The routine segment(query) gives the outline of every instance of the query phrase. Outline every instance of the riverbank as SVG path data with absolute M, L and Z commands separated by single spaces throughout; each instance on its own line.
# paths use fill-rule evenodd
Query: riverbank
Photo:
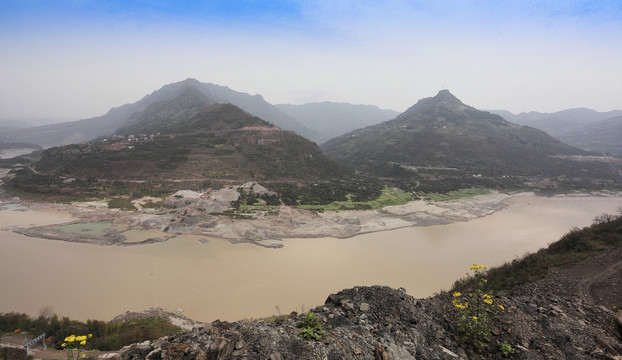
M 515 197 L 532 196 L 532 193 L 507 194 L 493 191 L 486 194 L 461 198 L 450 201 L 416 200 L 403 205 L 386 206 L 375 210 L 317 211 L 300 209 L 282 205 L 267 211 L 253 211 L 237 218 L 227 216 L 225 211 L 239 195 L 236 188 L 214 191 L 206 196 L 192 191 L 180 191 L 163 202 L 165 206 L 157 209 L 140 206 L 146 203 L 158 203 L 160 199 L 148 198 L 135 201 L 140 211 L 127 211 L 108 208 L 107 203 L 103 201 L 64 203 L 52 203 L 29 201 L 7 196 L 0 191 L 0 230 L 11 231 L 31 237 L 103 245 L 139 245 L 166 241 L 181 235 L 204 236 L 203 242 L 213 238 L 225 239 L 233 243 L 253 243 L 260 246 L 277 248 L 282 246 L 282 239 L 293 238 L 313 238 L 330 237 L 343 239 L 365 234 L 411 227 L 422 227 L 463 222 L 490 215 L 507 207 L 508 200 Z M 621 194 L 601 194 L 564 195 L 560 197 L 581 197 L 590 196 L 622 198 Z M 19 220 L 40 218 L 42 216 L 49 220 L 43 222 Z M 0 168 L 0 179 L 6 175 L 8 170 Z
M 194 235 L 223 238 L 235 243 L 248 242 L 271 247 L 279 247 L 281 238 L 313 238 L 324 237 L 347 238 L 367 233 L 391 230 L 407 227 L 439 225 L 466 221 L 491 214 L 505 207 L 504 201 L 512 196 L 496 192 L 487 194 L 446 202 L 420 200 L 397 206 L 389 206 L 376 210 L 355 210 L 335 212 L 319 212 L 294 208 L 283 205 L 271 211 L 255 212 L 247 219 L 235 219 L 220 215 L 213 215 L 190 204 L 173 208 L 145 209 L 141 212 L 110 209 L 102 202 L 75 203 L 67 204 L 34 202 L 5 197 L 0 200 L 0 211 L 5 215 L 8 211 L 26 214 L 30 212 L 63 214 L 57 223 L 40 225 L 16 223 L 4 228 L 30 237 L 105 245 L 134 245 L 165 241 L 179 235 Z M 142 231 L 150 231 L 150 237 L 137 239 L 136 235 Z M 66 214 L 71 214 L 71 219 L 67 221 Z
M 283 205 L 271 211 L 256 211 L 247 219 L 235 219 L 220 215 L 213 215 L 190 204 L 174 208 L 145 209 L 141 212 L 110 209 L 102 202 L 62 204 L 25 201 L 15 198 L 3 198 L 0 203 L 0 211 L 4 217 L 7 212 L 62 214 L 57 223 L 48 223 L 40 225 L 16 223 L 2 229 L 16 232 L 26 236 L 56 240 L 104 245 L 138 245 L 165 241 L 180 235 L 193 235 L 226 239 L 234 243 L 251 243 L 268 247 L 281 247 L 283 238 L 318 238 L 323 237 L 346 238 L 369 233 L 405 228 L 448 224 L 467 221 L 490 215 L 506 207 L 508 200 L 517 197 L 534 195 L 530 193 L 508 194 L 492 192 L 488 194 L 444 202 L 419 200 L 396 206 L 387 206 L 377 210 L 358 210 L 321 212 L 299 209 Z M 562 197 L 622 197 L 617 195 L 590 194 L 557 196 Z M 70 214 L 71 218 L 67 219 L 65 214 Z

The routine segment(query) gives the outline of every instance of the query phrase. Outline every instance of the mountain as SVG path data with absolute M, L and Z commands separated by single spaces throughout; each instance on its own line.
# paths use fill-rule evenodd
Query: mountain
M 552 113 L 545 113 L 533 112 L 516 114 L 503 110 L 495 110 L 491 112 L 499 115 L 512 122 L 537 128 L 542 130 L 559 140 L 570 145 L 589 151 L 614 153 L 621 154 L 622 138 L 614 136 L 620 132 L 616 127 L 617 122 L 614 118 L 622 117 L 622 110 L 616 110 L 605 112 L 599 112 L 584 108 L 574 108 Z
M 596 123 L 603 120 L 615 117 L 622 116 L 622 110 L 615 110 L 607 112 L 599 112 L 585 108 L 576 108 L 574 109 L 568 109 L 553 113 L 525 112 L 518 114 L 514 114 L 505 110 L 492 110 L 489 112 L 502 116 L 507 120 L 519 124 L 534 127 L 540 129 L 557 138 L 561 135 L 571 133 L 590 124 Z
M 465 105 L 447 90 L 442 90 L 434 97 L 422 99 L 395 119 L 349 133 L 331 140 L 322 145 L 322 150 L 330 157 L 347 166 L 382 177 L 410 179 L 417 185 L 445 182 L 449 188 L 478 184 L 501 186 L 506 183 L 516 186 L 523 182 L 516 177 L 545 178 L 557 177 L 582 178 L 588 173 L 596 177 L 619 178 L 616 172 L 608 169 L 608 165 L 573 161 L 568 159 L 574 156 L 586 156 L 590 153 L 567 145 L 537 129 L 508 122 L 500 116 Z
M 114 133 L 118 129 L 124 126 L 133 115 L 143 111 L 153 104 L 161 101 L 173 99 L 183 92 L 190 88 L 194 88 L 210 103 L 231 103 L 254 115 L 266 120 L 283 129 L 294 131 L 309 138 L 318 137 L 315 132 L 307 128 L 298 121 L 267 102 L 259 95 L 252 96 L 248 94 L 232 90 L 228 87 L 207 83 L 202 83 L 197 80 L 189 78 L 183 81 L 167 85 L 136 102 L 111 109 L 107 114 L 92 118 L 77 121 L 20 129 L 15 129 L 4 132 L 0 135 L 0 141 L 25 142 L 35 143 L 47 147 L 83 142 L 102 136 Z
M 574 130 L 592 123 L 619 116 L 622 116 L 622 110 L 615 110 L 607 112 L 598 112 L 594 110 L 585 108 L 575 108 L 573 109 L 568 109 L 553 113 L 529 112 L 523 112 L 519 114 L 514 114 L 505 110 L 490 110 L 491 113 L 497 114 L 512 122 L 537 128 L 542 130 L 555 137 L 560 134 L 574 131 Z
M 557 136 L 562 141 L 582 149 L 602 153 L 622 155 L 622 116 L 618 116 L 609 119 L 597 121 Z
M 185 182 L 202 184 L 211 182 L 282 181 L 304 182 L 317 179 L 340 178 L 352 172 L 325 157 L 316 144 L 291 131 L 283 130 L 231 104 L 222 104 L 207 100 L 199 89 L 191 87 L 184 90 L 174 98 L 155 102 L 139 113 L 134 113 L 126 124 L 113 135 L 105 137 L 93 142 L 51 148 L 44 151 L 40 161 L 33 166 L 39 174 L 58 176 L 64 178 L 127 182 Z
M 313 130 L 318 133 L 318 143 L 322 143 L 332 138 L 356 129 L 376 124 L 396 117 L 399 113 L 398 111 L 382 109 L 373 105 L 356 105 L 345 103 L 338 103 L 325 101 L 299 105 L 285 104 L 275 104 L 278 109 L 302 122 L 308 128 Z

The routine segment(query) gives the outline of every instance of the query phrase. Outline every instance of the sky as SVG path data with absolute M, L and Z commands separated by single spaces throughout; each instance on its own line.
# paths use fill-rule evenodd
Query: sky
M 269 102 L 298 104 L 320 101 L 348 102 L 404 111 L 420 99 L 435 95 L 440 89 L 448 89 L 465 103 L 480 109 L 551 112 L 584 106 L 601 112 L 622 108 L 622 1 L 546 0 L 384 0 L 380 1 L 358 0 L 204 0 L 0 0 L 0 119 L 87 118 L 104 114 L 111 108 L 136 101 L 167 84 L 191 78 L 232 88 L 237 91 L 261 95 Z

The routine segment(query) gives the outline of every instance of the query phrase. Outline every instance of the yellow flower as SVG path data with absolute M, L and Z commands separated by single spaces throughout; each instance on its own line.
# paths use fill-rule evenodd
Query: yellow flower
M 86 357 L 86 354 L 84 353 L 82 353 L 81 357 L 84 358 Z
M 492 299 L 485 299 L 484 302 L 489 305 L 492 305 L 493 301 Z
M 504 310 L 504 306 L 500 304 L 497 306 L 502 310 Z
M 492 297 L 488 294 L 483 294 L 482 296 L 484 297 L 482 298 L 489 299 Z
M 92 336 L 92 334 L 88 334 L 88 338 L 91 338 Z
M 452 301 L 452 305 L 455 307 L 459 309 L 466 309 L 468 306 L 468 304 L 464 304 L 460 303 L 457 299 L 455 299 Z
M 453 297 L 460 297 L 461 295 L 461 293 L 459 292 L 454 292 L 453 295 Z
M 477 316 L 473 316 L 472 318 L 473 320 L 477 320 L 479 318 Z
M 65 347 L 67 344 L 66 343 L 62 343 L 61 346 L 61 347 Z

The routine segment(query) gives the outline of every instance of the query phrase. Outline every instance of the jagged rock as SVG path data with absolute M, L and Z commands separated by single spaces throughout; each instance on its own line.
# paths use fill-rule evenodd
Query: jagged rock
M 442 346 L 441 347 L 442 352 L 452 357 L 453 358 L 460 358 L 457 354 L 446 348 Z
M 297 326 L 303 315 L 294 313 L 282 321 L 270 322 L 265 319 L 244 320 L 232 323 L 216 321 L 211 324 L 173 335 L 150 344 L 140 344 L 125 349 L 121 359 L 178 360 L 211 359 L 229 360 L 256 359 L 287 360 L 291 359 L 346 360 L 372 359 L 377 360 L 410 360 L 503 359 L 498 345 L 505 341 L 517 349 L 514 359 L 576 359 L 603 358 L 614 359 L 622 354 L 622 346 L 613 313 L 571 296 L 556 295 L 553 300 L 541 294 L 554 293 L 570 285 L 556 279 L 539 282 L 517 289 L 512 296 L 494 298 L 497 304 L 502 304 L 506 310 L 498 314 L 496 330 L 487 349 L 477 350 L 461 343 L 456 322 L 456 314 L 451 306 L 452 296 L 446 292 L 429 299 L 414 299 L 403 291 L 381 286 L 357 287 L 329 295 L 324 305 L 311 310 L 322 320 L 325 335 L 319 342 L 299 338 L 300 330 Z
M 370 305 L 367 303 L 361 303 L 360 306 L 359 310 L 365 312 L 370 310 Z
M 412 360 L 416 360 L 415 357 L 410 354 L 405 348 L 395 344 L 392 344 L 388 346 L 386 350 L 388 354 L 390 359 Z

